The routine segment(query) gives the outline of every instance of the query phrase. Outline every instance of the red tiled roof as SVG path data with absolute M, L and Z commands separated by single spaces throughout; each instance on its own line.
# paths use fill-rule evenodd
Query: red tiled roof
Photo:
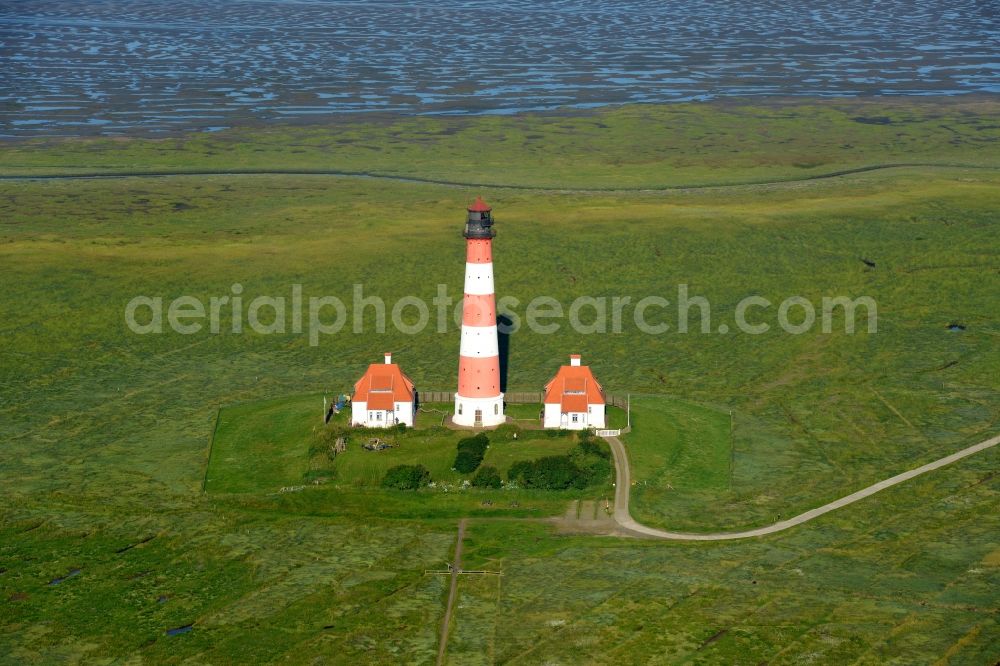
M 546 384 L 544 402 L 548 404 L 561 404 L 561 412 L 586 412 L 588 404 L 606 404 L 603 388 L 596 380 L 589 366 L 562 365 L 552 380 Z
M 583 413 L 588 411 L 588 403 L 587 396 L 582 394 L 573 394 L 569 395 L 564 395 L 562 399 L 561 413 L 568 413 L 575 412 L 578 413 Z
M 393 375 L 389 373 L 377 373 L 377 372 L 370 377 L 370 390 L 375 391 L 391 391 L 393 384 Z
M 473 212 L 486 212 L 491 211 L 491 207 L 480 197 L 482 196 L 477 196 L 475 201 L 470 207 L 469 205 L 468 211 Z
M 374 410 L 380 410 L 395 411 L 395 401 L 392 392 L 375 392 L 373 391 L 369 393 L 367 403 L 367 409 Z M 400 402 L 405 402 L 409 400 L 403 400 Z
M 352 402 L 366 402 L 369 409 L 382 409 L 393 410 L 395 402 L 412 402 L 414 398 L 414 384 L 402 371 L 397 363 L 375 363 L 370 365 L 365 373 L 355 384 Z

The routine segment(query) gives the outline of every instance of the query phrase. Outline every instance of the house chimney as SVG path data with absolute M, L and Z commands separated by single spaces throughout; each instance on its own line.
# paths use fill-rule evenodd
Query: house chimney
M 581 356 L 578 354 L 574 354 L 570 356 L 570 366 L 581 366 Z
M 392 356 L 391 352 L 385 352 L 384 355 L 384 360 L 385 364 L 391 364 L 392 362 Z

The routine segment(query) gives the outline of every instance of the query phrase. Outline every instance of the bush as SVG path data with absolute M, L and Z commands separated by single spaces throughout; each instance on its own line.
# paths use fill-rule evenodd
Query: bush
M 508 480 L 522 485 L 527 488 L 554 490 L 562 490 L 571 488 L 582 489 L 590 485 L 607 482 L 611 472 L 610 453 L 597 442 L 585 439 L 566 455 L 545 457 L 532 461 L 518 461 L 512 464 L 508 472 Z
M 604 447 L 595 442 L 586 441 L 580 444 L 571 451 L 569 456 L 572 461 L 581 472 L 581 477 L 586 480 L 586 485 L 591 485 L 608 481 L 611 475 L 612 469 L 610 458 L 610 452 Z
M 470 473 L 476 470 L 482 462 L 489 444 L 487 436 L 483 433 L 479 433 L 478 435 L 460 440 L 457 445 L 457 454 L 453 467 L 461 473 L 466 474 Z
M 423 465 L 398 465 L 389 469 L 382 481 L 382 487 L 404 490 L 415 490 L 426 485 L 430 482 L 430 473 Z
M 501 487 L 502 483 L 501 477 L 497 469 L 491 465 L 480 468 L 472 480 L 471 485 L 475 487 L 492 488 L 497 489 Z
M 509 440 L 513 439 L 515 434 L 519 437 L 523 437 L 522 429 L 516 424 L 505 423 L 500 425 L 496 429 L 492 431 L 495 440 Z
M 508 470 L 508 481 L 523 483 L 524 476 L 529 472 L 535 461 L 527 460 L 520 460 L 513 463 Z
M 485 433 L 480 433 L 474 436 L 461 439 L 457 445 L 457 449 L 461 450 L 465 449 L 472 450 L 479 450 L 484 452 L 489 443 L 489 439 Z
M 536 461 L 524 479 L 524 485 L 528 488 L 534 488 L 558 490 L 567 489 L 572 487 L 580 489 L 586 487 L 587 483 L 580 470 L 567 455 L 562 456 L 550 456 L 541 458 Z
M 581 436 L 581 440 L 573 450 L 570 455 L 576 455 L 600 457 L 606 460 L 610 458 L 610 451 L 607 447 L 596 441 L 587 437 Z

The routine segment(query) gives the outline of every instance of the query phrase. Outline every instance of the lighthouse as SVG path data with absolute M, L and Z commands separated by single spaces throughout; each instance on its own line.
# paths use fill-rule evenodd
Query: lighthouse
M 469 208 L 464 234 L 466 241 L 466 263 L 458 381 L 453 420 L 455 424 L 467 426 L 494 426 L 505 422 L 503 396 L 501 392 L 499 354 L 492 258 L 492 240 L 495 235 L 490 207 L 479 196 Z

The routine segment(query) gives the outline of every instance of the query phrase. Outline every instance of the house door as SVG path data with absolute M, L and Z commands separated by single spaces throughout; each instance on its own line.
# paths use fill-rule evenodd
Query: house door
M 482 410 L 478 408 L 475 412 L 474 417 L 475 425 L 482 425 Z

